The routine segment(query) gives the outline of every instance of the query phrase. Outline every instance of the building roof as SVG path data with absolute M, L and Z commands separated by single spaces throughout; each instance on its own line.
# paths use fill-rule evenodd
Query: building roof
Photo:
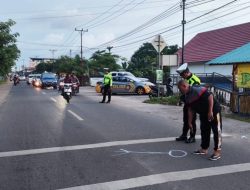
M 244 45 L 223 55 L 208 62 L 207 64 L 213 65 L 220 64 L 227 64 L 244 63 L 250 63 L 250 43 L 248 43 Z
M 250 41 L 250 22 L 242 24 L 233 26 L 215 30 L 210 31 L 197 34 L 195 37 L 184 46 L 184 62 L 192 63 L 203 62 L 207 62 L 226 53 L 235 49 L 242 46 Z M 177 53 L 179 56 L 178 62 L 181 63 L 182 61 L 181 54 L 182 50 L 180 49 Z

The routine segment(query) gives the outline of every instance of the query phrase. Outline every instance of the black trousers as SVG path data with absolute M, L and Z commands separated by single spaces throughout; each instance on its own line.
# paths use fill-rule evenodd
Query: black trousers
M 189 129 L 190 131 L 190 137 L 195 137 L 196 133 L 196 113 L 193 114 L 192 123 L 192 125 L 193 127 L 191 131 L 188 124 L 188 107 L 185 105 L 184 104 L 183 111 L 183 125 L 182 136 L 187 137 Z
M 213 114 L 214 120 L 210 122 L 209 123 L 207 115 L 200 115 L 201 125 L 201 148 L 204 149 L 208 149 L 210 144 L 210 139 L 211 129 L 212 129 L 214 137 L 214 150 L 219 150 L 221 149 L 222 139 L 222 124 L 221 113 Z
M 103 98 L 102 102 L 105 102 L 106 98 L 107 93 L 108 95 L 108 100 L 110 103 L 111 99 L 111 89 L 110 85 L 105 85 L 104 87 Z

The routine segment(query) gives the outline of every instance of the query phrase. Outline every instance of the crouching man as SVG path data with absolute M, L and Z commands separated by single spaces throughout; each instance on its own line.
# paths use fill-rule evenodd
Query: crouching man
M 178 81 L 178 87 L 181 93 L 185 95 L 185 100 L 188 107 L 188 125 L 192 131 L 192 124 L 193 112 L 197 112 L 200 116 L 201 130 L 201 148 L 193 153 L 196 154 L 207 154 L 210 142 L 210 138 L 211 130 L 212 129 L 214 136 L 214 151 L 209 160 L 217 160 L 221 158 L 222 129 L 221 108 L 218 102 L 214 98 L 213 94 L 208 92 L 207 88 L 199 86 L 191 86 L 184 80 Z

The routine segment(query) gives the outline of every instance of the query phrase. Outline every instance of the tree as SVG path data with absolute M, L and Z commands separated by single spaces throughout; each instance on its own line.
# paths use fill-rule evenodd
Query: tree
M 144 43 L 132 56 L 130 61 L 128 65 L 127 71 L 128 71 L 132 72 L 135 76 L 140 77 L 146 77 L 153 81 L 155 80 L 155 71 L 158 67 L 157 62 L 157 57 L 158 53 L 157 52 L 154 48 L 151 43 Z M 172 46 L 166 46 L 161 53 L 162 54 L 166 55 L 169 54 L 173 54 L 177 52 L 179 48 L 178 49 L 178 45 L 174 45 Z M 164 68 L 164 72 L 168 73 L 169 68 Z
M 90 73 L 91 76 L 96 76 L 100 75 L 100 72 L 103 72 L 103 68 L 108 68 L 113 71 L 120 69 L 121 69 L 121 66 L 117 64 L 118 59 L 121 58 L 117 55 L 114 55 L 110 53 L 108 53 L 104 51 L 100 51 L 98 50 L 92 55 L 89 61 L 89 65 Z
M 17 41 L 16 38 L 20 35 L 17 33 L 11 33 L 11 27 L 16 24 L 15 23 L 13 20 L 9 20 L 6 22 L 0 22 L 0 75 L 5 75 L 11 71 L 11 67 L 15 65 L 15 60 L 17 60 L 19 58 L 20 54 L 20 52 L 17 47 L 16 42 Z

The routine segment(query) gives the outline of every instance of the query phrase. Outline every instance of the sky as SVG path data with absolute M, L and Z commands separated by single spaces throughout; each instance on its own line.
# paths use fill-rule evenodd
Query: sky
M 107 50 L 107 47 L 112 47 L 111 52 L 129 60 L 133 54 L 143 43 L 150 42 L 159 34 L 163 37 L 167 45 L 182 45 L 182 30 L 181 23 L 183 15 L 182 6 L 182 0 L 39 0 L 0 0 L 0 21 L 3 22 L 11 19 L 15 21 L 16 25 L 12 27 L 12 33 L 17 32 L 21 35 L 17 38 L 17 45 L 21 52 L 21 56 L 17 61 L 17 67 L 20 69 L 22 65 L 28 66 L 31 57 L 46 58 L 58 58 L 65 55 L 74 57 L 76 54 L 80 54 L 81 37 L 80 32 L 75 30 L 83 30 L 83 36 L 82 40 L 83 48 L 83 57 L 90 58 L 93 53 L 98 50 Z M 185 5 L 185 44 L 197 34 L 203 32 L 249 22 L 250 14 L 250 0 L 186 0 Z

